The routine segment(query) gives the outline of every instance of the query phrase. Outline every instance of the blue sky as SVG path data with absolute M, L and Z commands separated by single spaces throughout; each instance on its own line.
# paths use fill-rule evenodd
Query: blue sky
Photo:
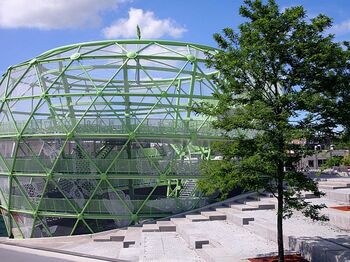
M 164 39 L 193 42 L 207 45 L 216 46 L 212 37 L 213 33 L 218 32 L 225 27 L 237 27 L 242 21 L 238 13 L 242 0 L 92 0 L 0 0 L 0 74 L 4 72 L 8 66 L 30 59 L 47 50 L 63 45 L 80 42 L 109 39 L 135 38 L 136 24 L 140 24 L 143 38 Z M 276 0 L 282 9 L 295 5 L 304 5 L 310 17 L 323 13 L 334 19 L 334 26 L 330 31 L 336 34 L 336 40 L 350 40 L 350 0 Z

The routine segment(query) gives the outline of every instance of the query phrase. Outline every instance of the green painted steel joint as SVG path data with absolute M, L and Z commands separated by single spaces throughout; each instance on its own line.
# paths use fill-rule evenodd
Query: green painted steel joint
M 192 63 L 196 61 L 197 59 L 195 56 L 190 54 L 191 55 L 188 55 L 186 56 L 187 60 L 191 62 Z
M 52 172 L 48 172 L 46 177 L 48 178 L 46 179 L 52 179 L 53 177 L 53 173 Z
M 1 99 L 2 103 L 5 103 L 7 99 L 6 98 L 5 96 Z
M 102 173 L 100 177 L 102 181 L 103 179 L 105 182 L 108 178 L 107 174 L 106 173 Z
M 127 58 L 131 59 L 135 59 L 136 58 L 138 54 L 137 53 L 132 51 L 133 52 L 129 52 L 126 54 Z
M 131 219 L 134 223 L 135 222 L 139 221 L 139 216 L 137 214 L 133 214 L 131 215 Z
M 135 132 L 131 132 L 129 135 L 130 140 L 131 139 L 134 139 L 136 136 Z
M 164 98 L 168 97 L 167 96 L 167 92 L 163 91 L 161 93 L 161 97 Z
M 191 135 L 191 139 L 193 140 L 197 140 L 198 136 L 198 134 L 194 132 L 192 132 Z
M 97 96 L 101 96 L 103 93 L 103 91 L 102 90 L 98 90 L 96 94 Z
M 75 53 L 71 55 L 70 58 L 72 60 L 76 60 L 80 59 L 81 55 L 81 53 Z
M 68 132 L 66 137 L 68 138 L 66 139 L 72 139 L 74 137 L 74 133 L 72 132 Z
M 46 92 L 43 92 L 40 97 L 42 97 L 40 98 L 46 100 L 47 98 L 48 97 Z
M 37 63 L 38 62 L 36 58 L 32 59 L 29 63 L 31 65 L 33 65 Z
M 84 214 L 83 213 L 79 213 L 77 216 L 78 221 L 79 220 L 82 220 L 84 218 Z

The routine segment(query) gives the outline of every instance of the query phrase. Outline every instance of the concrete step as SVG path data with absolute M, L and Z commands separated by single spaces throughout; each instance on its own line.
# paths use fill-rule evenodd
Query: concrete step
M 194 248 L 195 249 L 202 249 L 204 245 L 209 245 L 209 240 L 207 238 L 199 236 L 191 236 L 189 237 L 190 239 L 190 247 Z
M 131 248 L 124 248 L 120 249 L 119 253 L 118 258 L 120 261 L 142 261 L 142 258 L 143 252 L 142 248 L 138 247 L 133 247 Z
M 213 221 L 214 220 L 226 220 L 226 215 L 223 213 L 216 211 L 205 211 L 201 212 L 201 214 L 202 215 L 209 218 L 209 220 Z
M 175 218 L 170 218 L 170 221 L 176 225 L 185 223 L 189 223 L 190 222 L 187 218 L 183 217 L 177 217 Z
M 342 211 L 331 208 L 328 208 L 327 211 L 326 210 L 329 220 L 329 222 L 335 226 L 341 229 L 349 231 L 350 229 L 350 211 Z
M 246 204 L 247 205 L 254 207 L 256 207 L 260 210 L 275 209 L 275 204 L 273 203 L 271 203 L 263 201 L 247 201 Z
M 248 214 L 245 212 L 239 212 L 232 210 L 226 212 L 227 220 L 230 223 L 240 226 L 248 225 L 251 221 L 254 221 L 254 216 L 253 218 L 252 214 Z
M 121 242 L 124 240 L 125 236 L 127 230 L 119 230 L 119 231 L 111 233 L 107 231 L 104 235 L 102 232 L 95 236 L 93 239 L 94 242 L 108 242 L 110 241 Z
M 299 253 L 306 259 L 309 261 L 326 262 L 331 262 L 350 261 L 350 249 L 343 245 L 343 243 L 338 243 L 333 239 L 330 241 L 327 239 L 316 237 L 302 237 L 296 238 L 291 236 L 289 243 L 290 248 Z
M 157 221 L 157 225 L 158 225 L 160 233 L 161 232 L 176 232 L 176 225 L 171 221 Z
M 201 231 L 197 230 L 193 226 L 188 223 L 179 223 L 177 226 L 177 231 L 181 237 L 185 240 L 190 247 L 194 249 L 200 249 L 205 245 L 209 245 L 210 242 L 208 237 L 204 235 Z
M 249 211 L 258 210 L 258 208 L 256 207 L 249 206 L 245 204 L 244 204 L 234 203 L 236 204 L 231 204 L 230 207 L 235 210 L 242 211 Z
M 319 198 L 319 196 L 317 196 L 310 192 L 306 192 L 302 194 L 302 195 L 304 199 L 308 199 Z
M 248 204 L 250 202 L 247 202 L 247 204 L 233 204 L 232 203 L 230 207 L 233 209 L 241 211 L 248 211 L 263 210 L 274 209 L 275 207 L 275 205 L 270 203 L 262 203 L 259 201 L 253 201 L 257 203 L 254 203 Z
M 332 190 L 327 192 L 325 197 L 332 200 L 339 201 L 347 203 L 350 203 L 350 189 L 344 188 L 346 189 L 342 189 Z
M 261 201 L 265 203 L 273 203 L 277 204 L 277 199 L 275 197 L 265 196 L 267 195 L 263 195 L 259 194 L 261 195 L 252 196 L 247 198 L 248 201 L 246 202 L 251 201 Z
M 331 180 L 321 181 L 320 180 L 319 185 L 326 184 L 332 185 L 333 184 L 340 184 L 349 185 L 350 183 L 350 179 L 346 179 L 348 180 Z
M 268 240 L 272 241 L 277 242 L 277 231 L 274 224 L 272 224 L 260 221 L 258 218 L 257 220 L 249 222 L 249 224 L 244 228 L 246 228 L 253 233 Z
M 142 228 L 140 227 L 129 227 L 125 235 L 125 237 L 123 241 L 123 248 L 138 247 L 140 246 L 141 238 L 141 234 Z
M 210 245 L 208 245 L 203 247 L 203 249 L 197 251 L 198 254 L 206 260 L 204 261 L 213 262 L 225 262 L 240 261 L 242 260 L 237 257 L 237 254 L 233 255 L 228 248 L 222 247 L 210 247 Z
M 207 221 L 211 220 L 207 217 L 199 214 L 194 214 L 190 215 L 186 215 L 186 218 L 190 220 L 192 222 L 196 222 Z
M 144 224 L 142 227 L 142 232 L 160 232 L 159 225 L 157 224 Z
M 323 185 L 319 185 L 318 188 L 322 190 L 333 190 L 346 188 L 350 188 L 350 185 L 346 184 L 347 185 L 341 184 L 321 184 Z

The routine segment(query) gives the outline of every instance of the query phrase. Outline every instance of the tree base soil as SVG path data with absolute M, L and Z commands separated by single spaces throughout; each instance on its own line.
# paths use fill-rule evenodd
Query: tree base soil
M 293 254 L 291 255 L 287 255 L 284 257 L 285 261 L 286 262 L 309 262 L 309 261 L 305 259 L 298 254 Z M 247 260 L 249 261 L 252 262 L 278 262 L 278 256 L 270 256 L 268 257 L 253 258 Z

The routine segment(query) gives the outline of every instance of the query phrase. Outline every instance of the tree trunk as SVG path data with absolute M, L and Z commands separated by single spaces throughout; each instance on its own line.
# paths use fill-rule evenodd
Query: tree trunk
M 283 178 L 279 177 L 278 180 L 278 201 L 277 220 L 277 230 L 278 246 L 278 250 L 279 262 L 284 262 L 284 252 L 283 233 Z

